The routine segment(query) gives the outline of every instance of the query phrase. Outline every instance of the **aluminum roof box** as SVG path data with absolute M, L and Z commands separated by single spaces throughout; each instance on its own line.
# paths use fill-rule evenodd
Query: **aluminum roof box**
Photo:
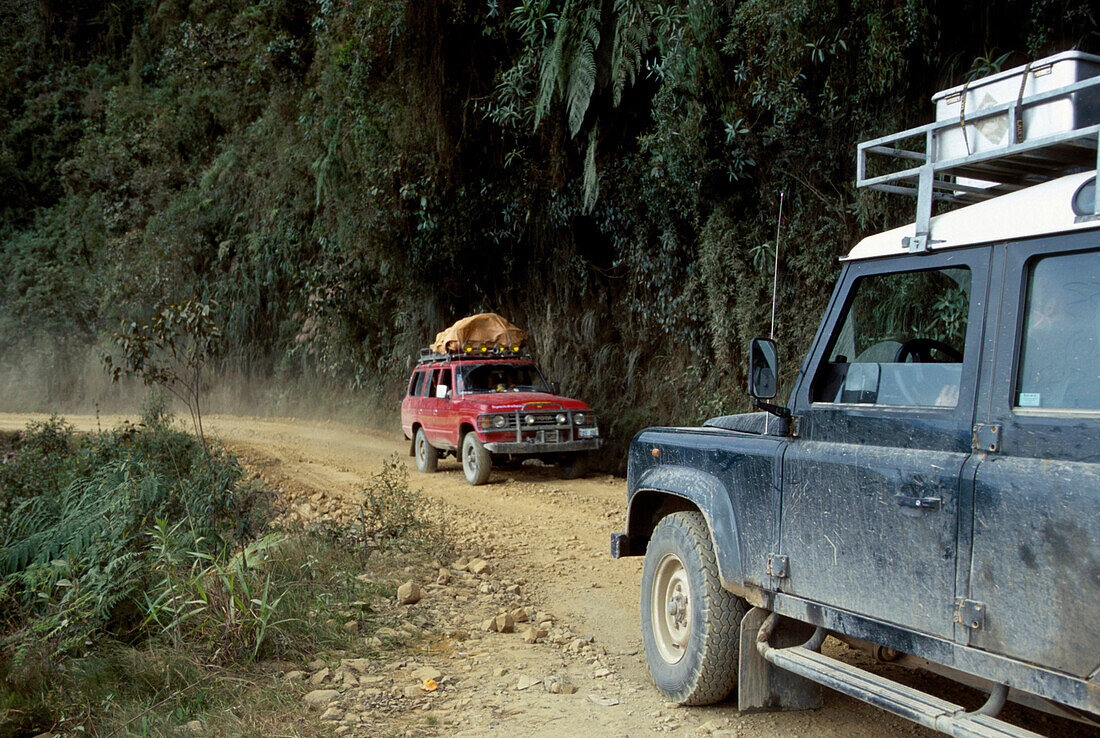
M 936 107 L 936 121 L 959 121 L 959 127 L 944 130 L 937 138 L 933 161 L 945 161 L 1003 148 L 1013 143 L 1019 143 L 1100 123 L 1100 88 L 1091 88 L 1048 100 L 1041 104 L 1023 109 L 1017 132 L 1010 131 L 1009 113 L 988 117 L 972 123 L 968 119 L 985 109 L 1016 101 L 1100 75 L 1100 57 L 1078 51 L 1068 51 L 936 93 L 931 99 Z

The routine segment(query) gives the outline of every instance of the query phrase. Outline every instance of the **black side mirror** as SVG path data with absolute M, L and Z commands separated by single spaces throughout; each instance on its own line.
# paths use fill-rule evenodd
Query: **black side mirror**
M 749 379 L 749 393 L 753 398 L 767 400 L 775 397 L 777 392 L 778 362 L 777 347 L 772 339 L 754 338 L 750 344 Z
M 560 394 L 559 382 L 553 381 L 549 383 L 551 392 L 552 394 L 556 395 Z

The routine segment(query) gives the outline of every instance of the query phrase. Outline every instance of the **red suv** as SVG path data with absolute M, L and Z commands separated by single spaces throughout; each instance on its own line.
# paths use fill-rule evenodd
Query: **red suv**
M 595 414 L 583 401 L 558 396 L 556 385 L 547 383 L 531 358 L 501 351 L 472 354 L 423 354 L 412 375 L 401 409 L 402 425 L 405 436 L 412 441 L 410 455 L 415 456 L 418 470 L 427 474 L 436 471 L 439 455 L 450 454 L 460 458 L 467 481 L 472 485 L 485 484 L 493 464 L 501 465 L 536 458 L 557 462 L 564 478 L 574 478 L 583 474 L 585 453 L 599 448 L 601 442 Z

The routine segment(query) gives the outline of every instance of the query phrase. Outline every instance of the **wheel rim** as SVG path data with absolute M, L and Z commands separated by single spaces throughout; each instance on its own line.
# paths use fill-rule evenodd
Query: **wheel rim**
M 467 476 L 476 476 L 478 469 L 477 451 L 473 443 L 467 442 L 464 445 L 463 462 Z
M 686 571 L 680 559 L 675 554 L 666 554 L 658 564 L 651 596 L 651 618 L 655 644 L 663 660 L 670 664 L 679 662 L 686 652 L 691 630 L 691 607 L 690 586 Z

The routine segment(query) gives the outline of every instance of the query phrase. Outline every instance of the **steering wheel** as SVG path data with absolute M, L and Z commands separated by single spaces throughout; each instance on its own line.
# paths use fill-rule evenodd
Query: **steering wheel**
M 894 357 L 894 363 L 907 363 L 911 356 L 913 363 L 950 363 L 948 362 L 936 362 L 932 357 L 932 352 L 938 352 L 948 357 L 950 362 L 961 363 L 963 359 L 962 353 L 950 345 L 938 340 L 926 338 L 914 338 L 903 342 L 898 348 Z

